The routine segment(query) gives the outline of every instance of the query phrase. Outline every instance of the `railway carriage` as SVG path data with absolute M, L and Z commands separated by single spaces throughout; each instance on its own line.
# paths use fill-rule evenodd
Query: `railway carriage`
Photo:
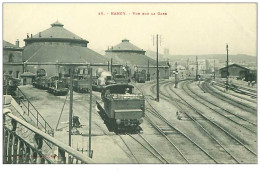
M 103 103 L 97 102 L 97 106 L 101 115 L 109 124 L 113 126 L 115 133 L 123 132 L 127 131 L 130 132 L 135 131 L 139 131 L 142 129 L 138 126 L 142 123 L 142 118 L 144 117 L 145 109 L 145 97 L 141 94 L 137 94 L 133 93 L 134 86 L 127 84 L 115 84 L 109 85 L 104 87 L 101 93 Z

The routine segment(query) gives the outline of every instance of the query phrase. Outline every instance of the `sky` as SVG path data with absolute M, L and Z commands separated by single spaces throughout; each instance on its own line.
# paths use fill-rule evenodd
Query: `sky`
M 88 47 L 99 52 L 119 43 L 125 38 L 129 39 L 131 43 L 145 50 L 156 50 L 153 38 L 154 35 L 159 34 L 161 38 L 159 42 L 159 52 L 163 53 L 164 48 L 168 48 L 173 55 L 190 55 L 213 54 L 226 54 L 226 44 L 229 43 L 229 54 L 244 54 L 256 56 L 257 52 L 257 3 L 120 3 L 35 3 L 5 3 L 3 6 L 3 39 L 14 44 L 17 38 L 20 40 L 20 45 L 24 46 L 24 39 L 28 33 L 33 35 L 51 27 L 51 24 L 57 20 L 64 24 L 64 28 L 89 41 Z M 142 13 L 149 13 L 149 15 L 142 15 Z M 138 15 L 133 13 L 141 13 Z

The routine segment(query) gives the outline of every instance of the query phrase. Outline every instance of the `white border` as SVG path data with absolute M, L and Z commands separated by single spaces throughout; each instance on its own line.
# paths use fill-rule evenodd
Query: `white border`
M 36 182 L 45 181 L 71 181 L 75 182 L 88 181 L 123 181 L 121 182 L 129 181 L 133 182 L 140 181 L 146 182 L 155 181 L 161 182 L 168 181 L 187 181 L 191 182 L 195 181 L 220 182 L 236 182 L 240 181 L 247 182 L 259 181 L 259 172 L 260 174 L 259 164 L 255 165 L 200 165 L 145 165 L 100 165 L 2 165 L 2 156 L 1 159 L 0 174 L 1 181 L 38 181 Z M 99 0 L 95 1 L 85 1 L 88 2 L 133 2 L 123 0 L 114 1 Z M 211 2 L 209 1 L 179 1 L 165 0 L 160 2 Z M 226 1 L 220 0 L 219 2 L 259 2 L 257 1 Z M 144 0 L 140 2 L 157 2 L 159 1 L 155 1 Z M 16 0 L 10 0 L 7 2 L 19 2 Z M 51 1 L 37 1 L 40 2 L 53 2 Z M 36 2 L 32 0 L 27 1 L 28 2 Z M 63 2 L 73 2 L 64 0 Z M 2 134 L 0 138 L 2 144 Z M 74 1 L 77 2 L 86 2 L 84 1 Z M 1 156 L 2 154 L 2 146 L 1 147 Z M 1 21 L 2 19 L 2 11 L 1 13 Z M 2 65 L 0 69 L 2 72 Z M 258 141 L 258 147 L 259 145 L 259 139 Z M 138 2 L 140 1 L 133 1 Z

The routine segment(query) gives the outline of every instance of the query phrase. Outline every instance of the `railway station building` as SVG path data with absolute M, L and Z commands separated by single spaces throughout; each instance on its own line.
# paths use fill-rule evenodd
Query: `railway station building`
M 17 40 L 16 43 L 16 45 L 10 43 L 6 41 L 3 41 L 3 74 L 7 74 L 12 76 L 14 78 L 20 78 L 21 73 L 23 73 L 23 67 L 22 54 L 23 48 L 19 47 L 19 40 Z
M 248 74 L 250 70 L 247 68 L 237 64 L 232 64 L 228 66 L 229 77 L 238 78 L 238 77 L 242 79 L 243 78 Z M 227 67 L 224 67 L 220 69 L 221 78 L 226 78 L 227 76 Z
M 105 56 L 114 63 L 122 65 L 127 66 L 130 68 L 131 75 L 133 75 L 134 71 L 139 71 L 146 70 L 146 73 L 150 72 L 150 76 L 151 80 L 156 79 L 156 60 L 153 59 L 145 55 L 145 50 L 141 49 L 133 44 L 127 39 L 123 39 L 120 43 L 114 46 L 108 48 L 105 52 Z M 169 73 L 170 75 L 169 67 L 169 63 L 165 61 L 159 61 L 159 74 L 160 78 L 165 79 L 169 79 Z
M 69 74 L 69 66 L 45 65 L 37 65 L 37 63 L 43 64 L 56 63 L 63 63 L 67 64 L 74 63 L 86 63 L 93 67 L 93 74 L 99 68 L 108 69 L 108 60 L 107 58 L 88 48 L 89 41 L 84 39 L 64 28 L 64 25 L 58 21 L 54 22 L 56 23 L 51 24 L 51 27 L 45 30 L 41 31 L 34 35 L 27 35 L 27 39 L 24 39 L 25 45 L 22 57 L 22 61 L 28 64 L 25 69 L 25 72 L 37 73 L 37 71 L 46 72 L 46 76 L 54 76 Z M 114 65 L 115 69 L 120 69 L 120 65 Z M 35 63 L 35 65 L 28 65 L 30 64 Z

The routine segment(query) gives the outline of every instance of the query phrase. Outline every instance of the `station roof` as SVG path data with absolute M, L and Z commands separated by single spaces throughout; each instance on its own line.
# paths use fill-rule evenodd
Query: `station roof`
M 23 61 L 28 61 L 28 63 L 33 62 L 38 62 L 45 63 L 43 62 L 64 63 L 100 63 L 107 64 L 107 58 L 101 55 L 86 47 L 77 46 L 65 45 L 64 44 L 58 45 L 52 45 L 42 44 L 44 45 L 39 44 L 39 45 L 30 44 L 25 47 L 25 48 L 23 52 Z
M 23 48 L 17 46 L 11 43 L 4 40 L 3 41 L 3 48 L 6 49 L 13 49 L 22 50 Z
M 63 39 L 63 41 L 66 40 L 77 40 L 81 42 L 88 43 L 90 43 L 89 42 L 83 39 L 77 35 L 64 28 L 64 25 L 58 21 L 52 23 L 50 28 L 49 28 L 34 35 L 33 36 L 23 40 L 26 42 L 38 42 L 42 41 L 42 42 L 46 41 L 55 40 L 57 41 L 57 39 L 59 40 Z
M 144 54 L 146 52 L 142 49 L 141 49 L 133 44 L 128 41 L 130 40 L 126 39 L 123 39 L 122 42 L 116 45 L 111 47 L 110 49 L 106 50 L 106 52 L 132 52 Z
M 111 56 L 113 59 L 113 64 L 116 63 L 124 65 L 140 66 L 144 66 L 148 65 L 148 60 L 150 66 L 156 66 L 157 64 L 156 60 L 153 59 L 145 55 L 134 53 L 112 53 L 114 54 L 108 56 Z M 168 66 L 168 65 L 166 61 L 160 61 L 158 62 L 159 66 Z
M 232 64 L 228 66 L 229 68 L 232 67 L 238 67 L 242 69 L 249 70 L 249 69 L 243 66 L 236 64 Z M 228 67 L 222 67 L 224 68 L 220 68 L 219 70 L 224 70 Z
M 17 47 L 17 46 L 11 43 L 4 40 L 3 41 L 3 47 Z

